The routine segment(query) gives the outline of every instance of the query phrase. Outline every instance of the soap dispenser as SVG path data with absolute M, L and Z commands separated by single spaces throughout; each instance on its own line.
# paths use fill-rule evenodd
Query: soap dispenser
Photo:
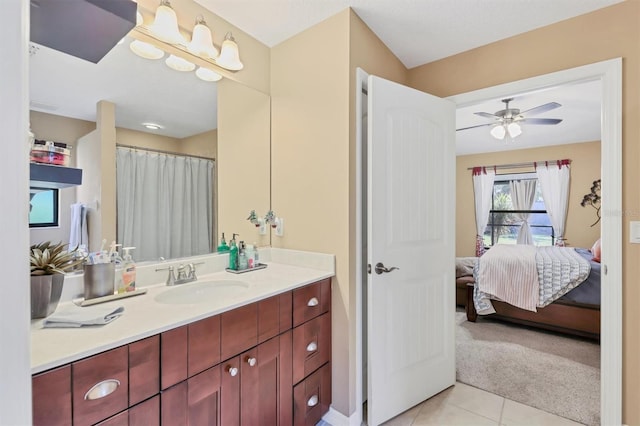
M 227 244 L 226 239 L 225 241 L 224 233 L 222 233 L 221 241 L 218 247 L 217 248 L 217 252 L 220 253 L 224 253 L 229 252 L 230 248 Z
M 238 247 L 237 247 L 235 238 L 237 234 L 234 233 L 229 245 L 229 269 L 234 270 L 238 270 Z
M 240 244 L 238 250 L 238 270 L 243 270 L 248 269 L 248 261 L 246 251 L 246 247 L 244 241 L 240 241 Z
M 118 288 L 118 293 L 124 292 L 120 290 L 123 290 L 126 292 L 134 291 L 136 286 L 136 266 L 129 251 L 135 249 L 135 247 L 126 247 L 122 249 L 124 250 L 123 260 L 123 268 L 122 277 L 123 289 Z

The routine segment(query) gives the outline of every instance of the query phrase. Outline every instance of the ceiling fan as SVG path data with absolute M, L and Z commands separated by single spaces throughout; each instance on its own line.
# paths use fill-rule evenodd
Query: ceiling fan
M 476 112 L 473 114 L 495 120 L 488 123 L 461 128 L 456 130 L 458 131 L 487 126 L 493 126 L 490 133 L 497 139 L 503 140 L 506 136 L 509 139 L 519 136 L 522 132 L 520 124 L 545 125 L 555 125 L 560 123 L 563 119 L 545 118 L 529 118 L 529 116 L 539 114 L 561 107 L 561 104 L 554 102 L 550 102 L 530 109 L 522 112 L 516 108 L 510 108 L 509 104 L 514 98 L 501 99 L 506 108 L 493 114 L 484 112 Z

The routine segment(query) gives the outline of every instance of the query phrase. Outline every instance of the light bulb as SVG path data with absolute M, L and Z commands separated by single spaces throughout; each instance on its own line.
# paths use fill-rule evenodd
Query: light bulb
M 192 40 L 187 46 L 187 49 L 192 53 L 198 56 L 214 59 L 218 56 L 218 51 L 213 44 L 211 31 L 206 25 L 206 23 L 203 18 L 199 16 L 193 29 Z
M 522 132 L 521 126 L 517 123 L 513 122 L 508 125 L 508 131 L 511 137 L 514 138 L 520 135 Z
M 154 21 L 150 28 L 150 30 L 156 37 L 162 41 L 173 44 L 186 44 L 184 37 L 180 34 L 178 26 L 177 17 L 175 12 L 171 7 L 170 3 L 166 0 L 162 0 L 160 6 L 157 8 Z
M 143 42 L 138 40 L 134 40 L 130 45 L 130 49 L 137 55 L 141 57 L 146 59 L 150 59 L 154 60 L 162 58 L 164 56 L 164 52 L 160 49 L 148 43 Z
M 165 61 L 166 65 L 173 69 L 177 71 L 186 72 L 192 71 L 195 69 L 196 65 L 184 59 L 174 55 L 170 55 Z
M 493 137 L 500 140 L 503 140 L 506 134 L 506 130 L 504 126 L 502 125 L 495 125 L 490 132 Z
M 200 67 L 195 71 L 196 76 L 202 80 L 209 82 L 213 82 L 218 81 L 222 79 L 222 76 L 214 71 L 207 68 Z
M 235 71 L 240 70 L 244 67 L 240 60 L 238 47 L 230 31 L 225 37 L 225 39 L 222 44 L 220 56 L 216 60 L 216 64 L 226 69 Z

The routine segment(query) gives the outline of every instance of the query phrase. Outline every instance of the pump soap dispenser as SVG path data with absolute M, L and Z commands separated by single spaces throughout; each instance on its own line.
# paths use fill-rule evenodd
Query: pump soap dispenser
M 237 234 L 234 233 L 229 245 L 229 269 L 234 270 L 238 270 L 238 247 L 237 247 L 235 238 Z
M 221 241 L 218 247 L 217 248 L 217 252 L 220 253 L 224 253 L 229 252 L 230 248 L 227 244 L 227 243 L 224 236 L 224 231 L 222 234 Z

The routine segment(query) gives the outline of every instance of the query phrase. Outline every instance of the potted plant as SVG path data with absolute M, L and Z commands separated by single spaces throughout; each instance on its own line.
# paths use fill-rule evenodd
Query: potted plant
M 85 258 L 77 258 L 75 249 L 68 251 L 65 250 L 66 244 L 59 243 L 55 245 L 48 241 L 31 246 L 30 253 L 31 297 L 31 318 L 33 319 L 46 317 L 54 312 L 57 306 L 61 296 L 65 273 L 67 271 L 83 262 Z

